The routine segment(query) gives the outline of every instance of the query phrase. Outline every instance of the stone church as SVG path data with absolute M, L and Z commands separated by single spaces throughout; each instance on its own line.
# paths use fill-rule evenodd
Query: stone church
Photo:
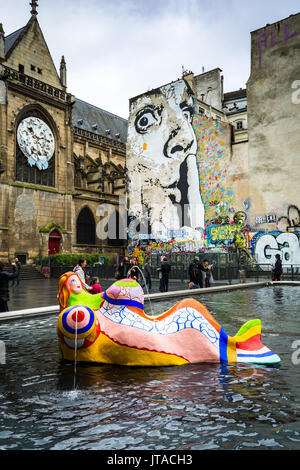
M 38 257 L 61 252 L 85 253 L 90 252 L 122 253 L 124 241 L 114 237 L 102 240 L 97 235 L 97 225 L 101 217 L 109 217 L 105 207 L 118 209 L 119 199 L 125 192 L 125 160 L 127 128 L 126 120 L 74 97 L 67 89 L 66 61 L 62 56 L 59 73 L 55 67 L 37 18 L 37 1 L 31 1 L 31 17 L 25 26 L 6 36 L 1 23 L 0 28 L 0 259 L 6 260 L 18 256 L 23 263 L 32 262 Z

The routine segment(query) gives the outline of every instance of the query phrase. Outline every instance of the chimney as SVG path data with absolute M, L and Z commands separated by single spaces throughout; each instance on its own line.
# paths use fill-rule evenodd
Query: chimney
M 1 22 L 0 25 L 0 60 L 4 60 L 5 58 L 5 40 L 3 26 Z
M 194 94 L 194 73 L 191 71 L 186 70 L 183 74 L 182 78 L 189 86 L 193 92 Z
M 66 88 L 67 86 L 67 76 L 66 63 L 63 55 L 61 60 L 60 67 L 60 79 L 62 86 Z

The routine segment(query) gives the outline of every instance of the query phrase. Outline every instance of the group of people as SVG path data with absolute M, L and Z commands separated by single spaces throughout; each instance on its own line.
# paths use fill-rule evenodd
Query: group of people
M 91 278 L 91 284 L 89 284 L 89 277 L 86 271 L 86 268 L 87 262 L 85 258 L 81 257 L 78 262 L 78 264 L 74 267 L 73 271 L 78 275 L 87 291 L 92 294 L 98 294 L 102 292 L 102 288 L 100 284 L 99 278 L 96 276 Z
M 153 292 L 152 291 L 152 272 L 151 259 L 152 258 L 148 257 L 143 267 L 143 272 L 139 267 L 136 258 L 131 258 L 125 257 L 123 261 L 120 262 L 119 266 L 117 266 L 115 274 L 116 279 L 121 279 L 126 277 L 135 279 L 141 283 L 142 287 L 146 286 L 149 293 Z M 169 274 L 170 276 L 171 267 L 167 260 L 168 259 L 164 256 L 161 261 L 161 265 L 158 269 L 160 282 L 159 289 L 160 292 L 167 292 L 168 290 Z
M 135 279 L 141 283 L 143 287 L 147 286 L 148 293 L 152 293 L 152 269 L 150 256 L 148 257 L 143 267 L 143 276 L 136 259 L 125 257 L 116 268 L 115 277 L 118 280 L 126 277 Z M 193 289 L 206 287 L 210 287 L 214 281 L 212 273 L 213 268 L 213 264 L 209 264 L 208 260 L 205 258 L 201 264 L 200 257 L 196 255 L 189 267 L 189 288 Z M 11 261 L 12 272 L 6 271 L 4 262 L 0 261 L 0 312 L 8 312 L 9 290 L 9 282 L 15 283 L 19 284 L 21 264 L 17 257 L 12 263 Z M 78 275 L 87 291 L 93 294 L 97 294 L 103 292 L 98 277 L 92 277 L 91 282 L 86 270 L 87 262 L 85 258 L 80 258 L 73 271 Z M 168 286 L 171 267 L 168 261 L 167 257 L 163 256 L 161 260 L 161 266 L 157 269 L 159 273 L 159 292 L 168 292 Z M 279 254 L 275 254 L 276 261 L 272 268 L 272 281 L 280 281 L 282 273 L 282 262 Z
M 194 260 L 192 262 L 189 266 L 189 275 L 190 279 L 189 286 L 190 289 L 205 288 L 211 287 L 212 283 L 214 282 L 212 272 L 213 268 L 213 264 L 209 265 L 209 261 L 205 258 L 201 264 L 199 256 L 195 256 Z

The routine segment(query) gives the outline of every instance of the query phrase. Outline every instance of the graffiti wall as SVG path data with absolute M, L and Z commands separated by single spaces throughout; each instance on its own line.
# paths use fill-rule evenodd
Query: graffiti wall
M 294 233 L 288 232 L 273 231 L 267 233 L 263 232 L 259 232 L 255 234 L 251 241 L 252 249 L 252 253 L 257 263 L 260 264 L 262 269 L 266 271 L 270 269 L 270 265 L 275 265 L 275 255 L 279 254 L 281 258 L 283 266 L 289 267 L 291 265 L 300 267 L 300 246 L 299 242 L 300 238 L 300 231 L 295 231 Z
M 231 136 L 229 125 L 202 115 L 194 113 L 194 96 L 188 84 L 182 79 L 130 100 L 130 110 L 127 149 L 127 159 L 129 203 L 129 213 L 137 222 L 130 225 L 130 238 L 137 226 L 141 232 L 165 235 L 169 230 L 177 230 L 185 227 L 193 230 L 192 239 L 197 240 L 203 239 L 203 234 L 207 221 L 216 218 L 232 205 L 233 193 L 229 185 L 229 167 Z
M 209 225 L 206 229 L 206 238 L 207 246 L 215 245 L 216 246 L 225 246 L 234 245 L 238 248 L 245 248 L 249 246 L 249 242 L 250 236 L 248 228 L 246 226 L 246 215 L 243 211 L 238 211 L 234 216 L 232 223 L 228 223 L 217 225 Z

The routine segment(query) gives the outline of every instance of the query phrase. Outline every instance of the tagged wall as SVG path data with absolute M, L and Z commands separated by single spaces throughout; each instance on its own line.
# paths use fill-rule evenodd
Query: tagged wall
M 275 229 L 276 225 L 271 226 L 267 225 L 261 226 L 256 222 L 256 218 L 270 214 L 276 214 L 278 220 L 284 212 L 286 205 L 290 203 L 300 206 L 299 199 L 298 183 L 300 176 L 299 156 L 300 140 L 299 126 L 300 112 L 300 102 L 297 98 L 298 82 L 300 78 L 300 13 L 259 29 L 251 33 L 251 74 L 247 83 L 247 87 L 249 150 L 249 195 L 251 202 L 249 222 L 255 231 Z
M 300 232 L 296 231 L 292 233 L 275 231 L 270 233 L 258 232 L 252 239 L 252 253 L 255 258 L 257 263 L 260 264 L 262 269 L 268 271 L 271 265 L 275 265 L 275 255 L 279 254 L 282 260 L 282 265 L 288 267 L 292 265 L 300 267 L 300 247 L 299 242 Z

